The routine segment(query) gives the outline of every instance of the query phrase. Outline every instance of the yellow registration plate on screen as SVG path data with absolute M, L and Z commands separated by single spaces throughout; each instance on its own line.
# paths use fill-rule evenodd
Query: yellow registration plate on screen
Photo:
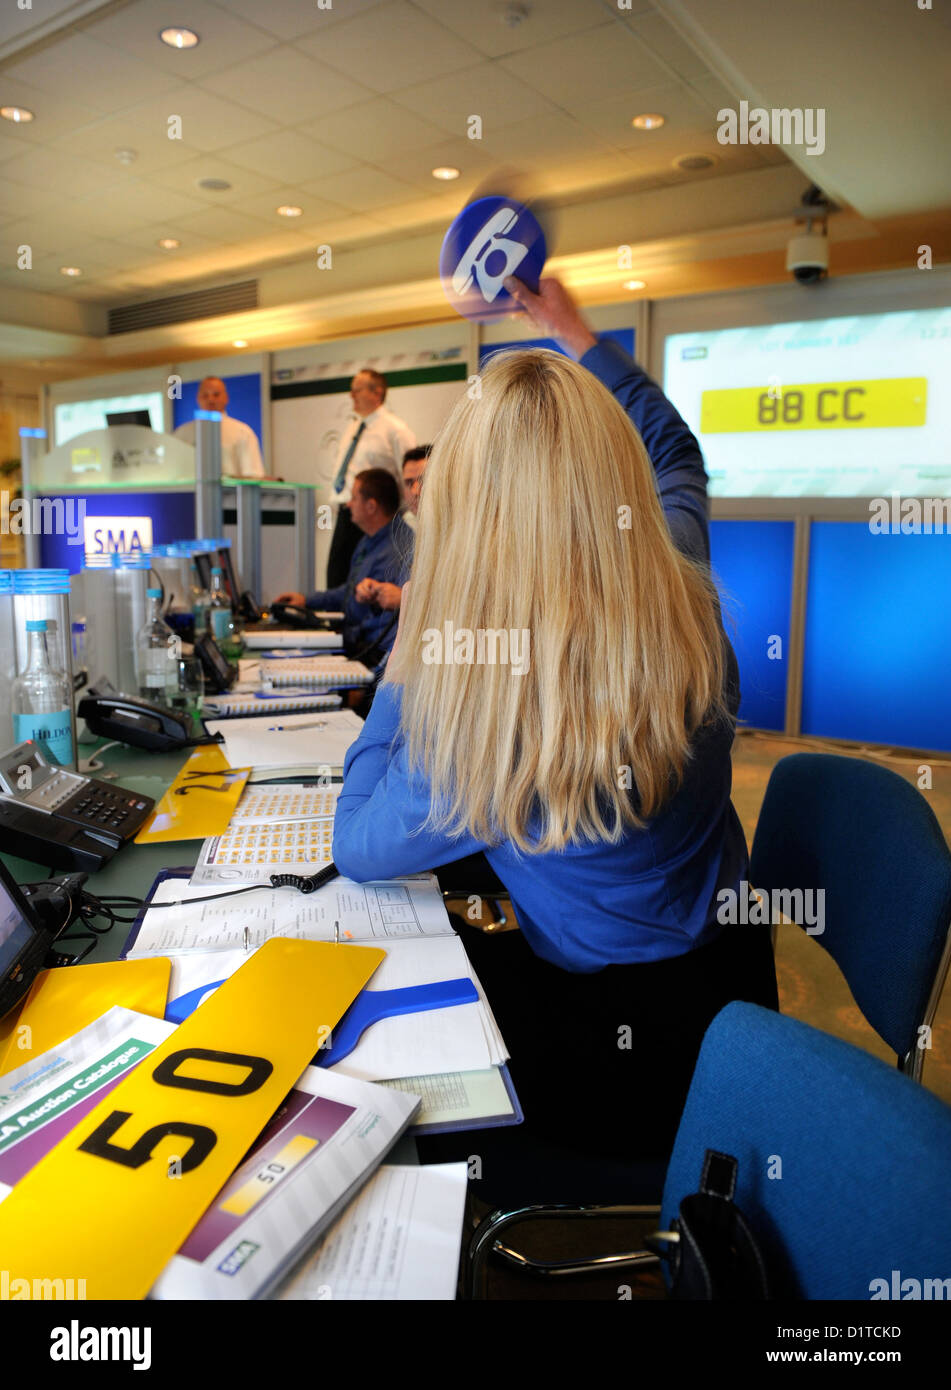
M 898 378 L 707 390 L 702 393 L 700 434 L 763 431 L 910 427 L 923 426 L 926 420 L 927 378 Z

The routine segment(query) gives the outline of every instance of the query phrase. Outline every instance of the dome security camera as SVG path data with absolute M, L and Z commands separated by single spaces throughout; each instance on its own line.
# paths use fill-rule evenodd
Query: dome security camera
M 799 284 L 812 285 L 822 280 L 828 274 L 829 260 L 828 240 L 824 231 L 812 231 L 811 226 L 807 231 L 791 238 L 787 246 L 786 268 Z

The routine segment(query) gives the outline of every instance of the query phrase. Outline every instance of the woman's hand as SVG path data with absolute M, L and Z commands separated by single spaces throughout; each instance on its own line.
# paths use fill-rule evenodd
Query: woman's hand
M 552 277 L 540 279 L 538 295 L 513 275 L 504 280 L 504 287 L 528 313 L 537 327 L 547 335 L 554 337 L 575 357 L 580 358 L 591 347 L 596 345 L 597 339 L 586 323 L 571 295 L 558 279 Z

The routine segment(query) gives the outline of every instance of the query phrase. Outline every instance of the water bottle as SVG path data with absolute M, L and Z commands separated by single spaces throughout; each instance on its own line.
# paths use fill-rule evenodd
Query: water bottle
M 196 638 L 200 635 L 209 631 L 209 611 L 211 604 L 211 595 L 203 586 L 197 564 L 193 558 L 190 567 L 190 596 L 191 608 L 194 621 L 194 634 Z
M 210 604 L 208 613 L 209 631 L 223 653 L 234 644 L 235 629 L 230 600 L 224 588 L 222 568 L 218 567 L 211 567 L 211 585 Z
M 47 645 L 47 619 L 28 619 L 26 623 L 28 645 L 27 664 L 23 672 L 12 682 L 11 693 L 14 737 L 17 743 L 29 740 L 37 744 L 49 762 L 63 766 L 71 765 L 73 756 L 72 707 L 72 692 L 65 672 L 52 668 Z
M 162 589 L 148 588 L 146 594 L 149 610 L 149 617 L 137 636 L 135 654 L 136 675 L 140 696 L 151 703 L 162 705 L 171 705 L 178 688 L 178 668 L 179 642 L 161 617 Z

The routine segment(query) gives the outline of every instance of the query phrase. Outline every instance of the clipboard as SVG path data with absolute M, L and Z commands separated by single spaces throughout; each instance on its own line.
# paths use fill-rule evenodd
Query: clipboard
M 524 1122 L 524 1115 L 507 1063 L 491 1069 L 499 1072 L 512 1112 L 429 1124 L 413 1124 L 406 1130 L 410 1137 L 433 1135 L 513 1126 Z M 129 934 L 120 954 L 120 959 L 124 959 L 133 946 L 143 923 L 150 902 L 160 884 L 170 879 L 191 879 L 192 867 L 177 867 L 163 870 L 157 875 L 150 889 L 144 905 L 137 913 Z

